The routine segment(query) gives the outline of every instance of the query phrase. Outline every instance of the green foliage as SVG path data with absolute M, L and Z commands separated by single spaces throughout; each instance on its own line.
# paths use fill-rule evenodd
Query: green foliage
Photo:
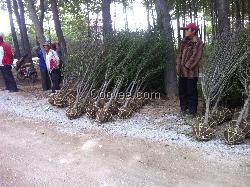
M 158 85 L 162 85 L 163 75 L 162 71 L 165 67 L 168 51 L 167 45 L 161 33 L 155 30 L 150 32 L 126 32 L 124 31 L 116 33 L 110 40 L 103 50 L 102 44 L 91 40 L 88 40 L 77 42 L 69 48 L 69 54 L 66 58 L 65 65 L 66 74 L 71 75 L 83 75 L 89 64 L 98 68 L 95 70 L 99 72 L 95 75 L 98 75 L 100 80 L 104 80 L 104 75 L 108 75 L 108 77 L 112 79 L 114 83 L 122 77 L 125 77 L 122 86 L 124 88 L 134 81 L 137 75 L 142 84 L 146 83 L 150 86 L 151 85 L 151 78 L 156 75 L 157 79 L 152 79 L 152 83 L 153 81 L 155 86 L 158 79 Z
M 94 65 L 99 57 L 99 55 L 101 52 L 101 47 L 103 47 L 97 42 L 89 39 L 85 39 L 80 41 L 74 41 L 76 42 L 70 44 L 70 46 L 68 50 L 68 54 L 65 59 L 65 71 L 66 75 L 71 76 L 71 75 L 82 76 L 83 74 L 90 65 Z
M 239 106 L 243 104 L 243 97 L 244 88 L 241 82 L 242 78 L 240 67 L 250 64 L 249 61 L 249 57 L 242 61 L 242 58 L 250 48 L 250 33 L 248 29 L 243 28 L 236 31 L 229 33 L 225 33 L 220 36 L 214 43 L 210 45 L 205 48 L 205 56 L 208 56 L 208 62 L 204 65 L 205 75 L 210 77 L 207 79 L 208 83 L 204 88 L 205 94 L 207 94 L 208 88 L 211 87 L 218 88 L 213 90 L 214 94 L 221 97 L 221 104 L 229 108 L 234 108 Z M 217 83 L 221 80 L 221 85 Z

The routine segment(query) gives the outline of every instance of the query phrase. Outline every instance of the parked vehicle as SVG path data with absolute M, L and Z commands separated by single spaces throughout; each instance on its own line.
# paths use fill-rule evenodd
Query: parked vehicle
M 37 80 L 38 76 L 38 74 L 36 70 L 32 64 L 30 63 L 25 63 L 25 59 L 28 55 L 26 54 L 22 56 L 16 63 L 15 68 L 17 72 L 17 79 L 20 81 L 24 80 L 28 78 L 29 79 L 33 82 L 35 82 Z

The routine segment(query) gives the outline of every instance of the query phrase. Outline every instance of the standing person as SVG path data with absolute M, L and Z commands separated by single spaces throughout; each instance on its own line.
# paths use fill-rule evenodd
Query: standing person
M 46 91 L 51 89 L 51 84 L 47 68 L 43 53 L 40 47 L 39 48 L 38 46 L 34 48 L 34 50 L 36 54 L 39 59 L 39 65 L 41 76 L 42 85 L 43 91 Z
M 59 87 L 60 81 L 60 77 L 59 62 L 59 58 L 57 54 L 51 47 L 49 43 L 45 43 L 43 46 L 46 54 L 46 64 L 50 77 L 52 85 L 52 92 L 55 93 L 55 90 L 60 90 L 60 85 Z
M 11 70 L 12 70 L 13 56 L 12 51 L 10 47 L 7 43 L 4 42 L 4 37 L 2 33 L 0 33 L 0 69 L 1 71 L 5 82 L 6 90 L 9 90 L 9 92 L 16 92 L 18 91 L 17 87 L 16 82 L 13 75 Z
M 60 64 L 62 62 L 63 58 L 62 50 L 61 49 L 60 44 L 55 42 L 56 43 L 52 43 L 51 46 L 51 50 L 52 48 L 55 52 L 56 51 L 57 54 L 60 60 Z
M 59 67 L 61 72 L 61 82 L 63 80 L 64 70 L 64 56 L 62 52 L 62 49 L 59 42 L 57 44 L 56 51 L 59 57 L 60 61 Z
M 63 66 L 62 53 L 61 48 L 59 43 L 52 43 L 51 45 L 51 49 L 53 49 L 57 54 L 59 58 L 59 63 L 60 77 L 60 81 L 61 83 L 62 79 Z
M 55 52 L 57 49 L 57 44 L 56 43 L 52 43 L 51 46 L 51 50 L 52 48 Z
M 199 61 L 201 61 L 203 44 L 201 40 L 197 35 L 200 28 L 194 23 L 190 23 L 186 27 L 180 28 L 185 31 L 185 36 L 181 43 L 180 49 L 176 59 L 176 70 L 179 77 L 179 96 L 180 102 L 181 114 L 185 115 L 186 114 L 190 115 L 193 117 L 197 114 L 198 96 L 197 85 L 199 74 Z

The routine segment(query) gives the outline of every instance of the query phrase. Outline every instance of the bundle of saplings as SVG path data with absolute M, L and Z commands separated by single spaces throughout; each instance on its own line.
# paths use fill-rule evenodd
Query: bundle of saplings
M 246 138 L 250 137 L 250 119 L 249 115 L 250 95 L 250 40 L 249 36 L 247 42 L 249 45 L 246 49 L 242 56 L 242 58 L 244 57 L 243 63 L 240 64 L 237 71 L 238 78 L 240 81 L 242 89 L 242 96 L 244 100 L 244 103 L 240 111 L 236 112 L 234 116 L 233 117 L 232 121 L 230 121 L 224 133 L 225 142 L 228 144 L 239 144 L 243 142 L 245 138 Z
M 59 107 L 66 107 L 66 115 L 71 119 L 77 118 L 85 113 L 91 118 L 101 123 L 107 122 L 117 116 L 124 119 L 129 117 L 146 103 L 144 96 L 144 91 L 150 83 L 152 77 L 162 72 L 165 67 L 165 62 L 167 58 L 168 50 L 167 44 L 161 33 L 155 30 L 150 32 L 120 32 L 115 34 L 104 47 L 101 43 L 91 40 L 80 42 L 81 46 L 75 46 L 71 53 L 67 56 L 65 64 L 65 79 L 61 90 L 56 93 L 49 98 L 50 103 Z
M 221 99 L 228 91 L 231 88 L 230 81 L 232 77 L 235 73 L 240 65 L 248 58 L 248 50 L 246 50 L 248 47 L 248 36 L 245 31 L 239 30 L 235 31 L 231 31 L 225 32 L 218 36 L 215 40 L 211 51 L 207 60 L 202 69 L 202 78 L 201 80 L 203 96 L 205 101 L 205 116 L 200 118 L 198 123 L 193 124 L 193 132 L 195 136 L 198 140 L 207 140 L 211 139 L 218 125 L 231 120 L 233 115 L 231 111 L 226 108 L 218 107 L 218 103 L 222 100 Z

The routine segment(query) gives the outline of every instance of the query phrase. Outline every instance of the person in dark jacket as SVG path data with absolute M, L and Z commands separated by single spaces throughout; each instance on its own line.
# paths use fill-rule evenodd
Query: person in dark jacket
M 13 62 L 13 54 L 11 49 L 9 45 L 8 44 L 4 42 L 4 38 L 3 34 L 0 33 L 0 69 L 3 76 L 5 82 L 6 90 L 9 90 L 9 92 L 16 92 L 18 91 L 17 87 L 16 82 L 12 73 L 12 66 L 11 66 Z
M 41 47 L 35 47 L 35 51 L 37 56 L 39 59 L 39 65 L 41 76 L 42 87 L 43 91 L 46 91 L 51 89 L 51 82 L 48 72 L 46 64 L 44 57 L 44 55 L 41 49 L 39 48 Z
M 181 114 L 188 114 L 192 116 L 195 116 L 197 112 L 198 98 L 197 84 L 199 75 L 199 61 L 201 60 L 202 54 L 203 44 L 201 40 L 197 35 L 200 28 L 194 23 L 190 23 L 186 27 L 180 28 L 185 31 L 185 36 L 181 43 L 181 44 L 176 60 L 176 70 L 179 77 L 179 96 L 180 102 Z

